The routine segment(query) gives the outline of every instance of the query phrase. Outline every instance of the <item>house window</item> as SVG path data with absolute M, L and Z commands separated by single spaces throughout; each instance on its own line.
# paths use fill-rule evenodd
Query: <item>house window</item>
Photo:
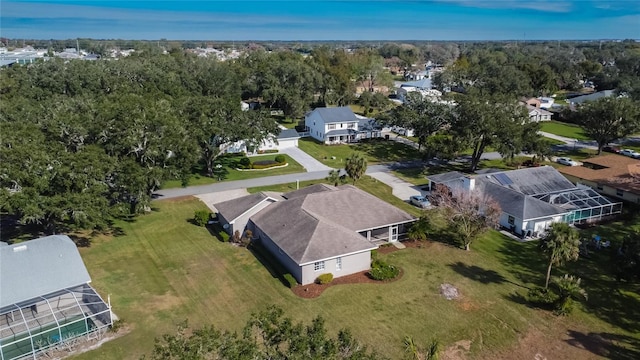
M 348 123 L 347 126 L 347 128 L 351 129 L 355 128 L 355 123 Z
M 508 219 L 508 223 L 511 225 L 515 225 L 515 218 L 513 216 L 509 216 Z
M 340 271 L 342 268 L 342 259 L 343 258 L 339 257 L 337 258 L 336 259 L 336 271 Z
M 620 189 L 616 189 L 616 195 L 622 197 L 624 193 L 624 191 Z
M 325 268 L 325 263 L 324 261 L 314 262 L 314 271 L 323 271 Z
M 336 129 L 336 125 L 334 124 L 329 124 L 328 126 L 328 130 L 334 130 Z

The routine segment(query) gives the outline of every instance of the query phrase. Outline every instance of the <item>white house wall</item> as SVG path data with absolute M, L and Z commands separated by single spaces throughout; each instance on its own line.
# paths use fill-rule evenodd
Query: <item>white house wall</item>
M 353 254 L 347 256 L 341 257 L 342 261 L 342 269 L 338 271 L 336 265 L 337 261 L 336 258 L 325 260 L 325 266 L 324 270 L 316 271 L 314 263 L 309 264 L 301 267 L 302 275 L 301 284 L 306 285 L 314 282 L 319 275 L 329 273 L 333 274 L 334 278 L 349 275 L 370 269 L 371 259 L 371 251 L 364 251 L 364 252 Z
M 324 142 L 324 137 L 325 133 L 324 122 L 320 116 L 317 112 L 311 112 L 305 119 L 305 125 L 309 130 L 310 136 L 319 141 Z
M 260 244 L 267 249 L 272 256 L 299 282 L 301 282 L 302 276 L 302 270 L 300 266 L 294 261 L 285 253 L 281 251 L 279 247 L 265 234 L 258 228 L 252 223 L 249 223 L 248 228 L 251 229 L 253 228 L 253 233 L 254 239 L 259 239 Z

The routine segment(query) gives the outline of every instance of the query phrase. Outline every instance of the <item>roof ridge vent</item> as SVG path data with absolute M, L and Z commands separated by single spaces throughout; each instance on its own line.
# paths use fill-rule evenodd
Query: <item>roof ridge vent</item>
M 28 249 L 27 245 L 19 245 L 21 246 L 17 246 L 13 248 L 13 252 L 17 252 L 26 251 Z

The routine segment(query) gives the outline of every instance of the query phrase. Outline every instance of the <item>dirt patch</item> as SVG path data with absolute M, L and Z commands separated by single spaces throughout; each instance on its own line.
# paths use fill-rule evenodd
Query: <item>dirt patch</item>
M 368 283 L 373 284 L 383 284 L 395 281 L 403 277 L 403 270 L 400 268 L 400 274 L 394 279 L 383 281 L 373 280 L 367 275 L 368 271 L 364 271 L 334 279 L 331 283 L 323 285 L 319 284 L 299 285 L 293 288 L 292 287 L 292 292 L 298 296 L 304 298 L 315 298 L 321 295 L 328 287 L 339 285 Z
M 454 286 L 450 284 L 446 283 L 440 285 L 440 294 L 446 298 L 447 300 L 451 300 L 458 299 L 460 296 L 458 289 Z
M 443 351 L 441 355 L 441 359 L 446 360 L 462 360 L 466 359 L 469 352 L 471 348 L 472 340 L 461 340 L 448 347 Z

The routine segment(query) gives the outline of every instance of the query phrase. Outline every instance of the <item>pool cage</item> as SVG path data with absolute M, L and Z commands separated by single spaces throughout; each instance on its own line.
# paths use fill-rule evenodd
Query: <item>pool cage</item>
M 0 359 L 5 360 L 29 358 L 36 359 L 41 352 L 48 350 L 65 350 L 80 337 L 85 335 L 87 339 L 99 336 L 113 324 L 113 317 L 110 305 L 103 300 L 92 287 L 87 284 L 83 284 L 75 287 L 62 290 L 24 302 L 6 306 L 0 309 Z
M 614 202 L 598 193 L 591 188 L 578 185 L 580 186 L 576 189 L 555 193 L 533 195 L 538 199 L 570 211 L 570 213 L 565 217 L 564 222 L 571 224 L 576 224 L 587 223 L 601 220 L 610 216 L 622 213 L 622 202 Z

